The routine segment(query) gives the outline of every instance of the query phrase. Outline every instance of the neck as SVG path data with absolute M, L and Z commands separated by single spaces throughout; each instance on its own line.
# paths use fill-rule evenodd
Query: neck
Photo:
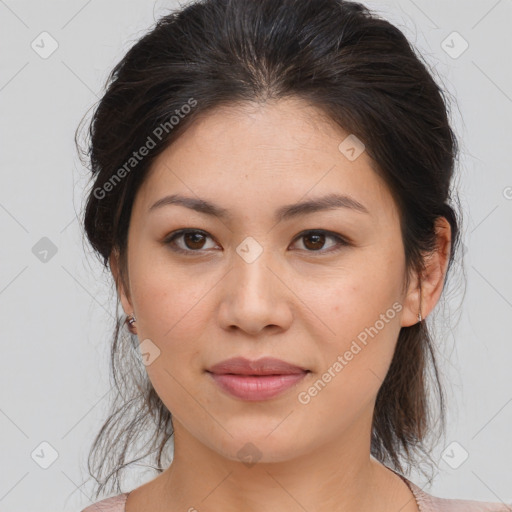
M 344 511 L 387 510 L 386 502 L 391 505 L 397 488 L 394 474 L 369 456 L 371 428 L 366 429 L 366 435 L 361 435 L 361 430 L 354 429 L 353 435 L 334 446 L 330 444 L 316 446 L 309 452 L 281 462 L 259 462 L 253 465 L 221 456 L 194 438 L 175 420 L 175 448 L 173 461 L 170 467 L 160 475 L 161 495 L 167 510 L 220 510 L 227 512 L 243 510 L 247 512 L 266 512 L 270 509 L 284 512 L 302 510 L 322 512 L 337 510 Z

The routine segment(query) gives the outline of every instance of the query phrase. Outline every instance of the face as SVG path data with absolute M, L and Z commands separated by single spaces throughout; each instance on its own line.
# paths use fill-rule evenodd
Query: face
M 364 150 L 359 156 L 341 144 L 349 134 L 299 100 L 282 100 L 262 106 L 239 105 L 212 112 L 200 119 L 156 159 L 134 202 L 128 236 L 128 285 L 120 290 L 125 313 L 135 313 L 138 338 L 150 352 L 146 369 L 156 391 L 174 417 L 174 426 L 215 452 L 234 461 L 254 444 L 261 462 L 286 460 L 336 442 L 354 443 L 362 429 L 368 432 L 376 396 L 390 364 L 401 326 L 414 324 L 417 310 L 410 306 L 410 290 L 404 290 L 406 268 L 397 207 L 383 180 L 372 170 L 372 161 Z M 207 370 L 215 364 L 238 355 L 252 360 L 271 356 L 309 370 L 292 385 L 270 399 L 244 399 L 225 392 Z M 218 217 L 177 203 L 150 207 L 170 194 L 210 202 L 227 215 Z M 287 215 L 275 216 L 286 207 L 336 194 L 346 199 L 328 209 L 287 209 Z

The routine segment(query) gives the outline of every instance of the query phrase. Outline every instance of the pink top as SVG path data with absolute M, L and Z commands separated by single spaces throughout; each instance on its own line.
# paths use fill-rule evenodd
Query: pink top
M 419 487 L 402 475 L 393 470 L 406 483 L 414 496 L 420 512 L 512 512 L 512 506 L 501 503 L 493 502 L 485 502 L 469 500 L 439 498 L 431 495 L 425 492 Z M 125 512 L 125 503 L 129 493 L 123 493 L 118 495 L 102 500 L 85 508 L 80 512 Z

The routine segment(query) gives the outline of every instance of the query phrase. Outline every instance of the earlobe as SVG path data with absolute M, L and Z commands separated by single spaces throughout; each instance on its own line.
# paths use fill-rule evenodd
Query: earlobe
M 435 307 L 442 293 L 451 249 L 451 226 L 445 217 L 439 217 L 436 221 L 436 232 L 437 238 L 436 249 L 425 258 L 423 272 L 417 274 L 416 279 L 408 293 L 404 306 L 404 313 L 402 317 L 402 326 L 409 326 L 425 319 Z
M 409 288 L 406 298 L 403 305 L 403 310 L 401 326 L 404 327 L 408 327 L 422 321 L 426 316 L 423 296 L 422 281 L 418 272 L 416 272 L 415 277 Z

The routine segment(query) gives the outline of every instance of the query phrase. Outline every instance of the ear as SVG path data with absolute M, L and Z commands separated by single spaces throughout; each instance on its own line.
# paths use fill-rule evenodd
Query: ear
M 425 262 L 425 270 L 419 277 L 416 272 L 414 280 L 412 278 L 404 303 L 401 326 L 405 327 L 413 325 L 418 322 L 418 313 L 421 311 L 422 318 L 425 319 L 434 308 L 442 293 L 451 249 L 451 227 L 447 219 L 441 216 L 437 218 L 435 227 L 437 239 L 437 244 L 435 249 L 431 254 L 427 255 Z
M 116 288 L 125 314 L 129 315 L 133 313 L 133 308 L 129 294 L 129 290 L 126 289 L 121 275 L 120 268 L 120 258 L 118 249 L 114 248 L 111 253 L 109 260 L 109 264 L 112 275 L 116 284 Z

